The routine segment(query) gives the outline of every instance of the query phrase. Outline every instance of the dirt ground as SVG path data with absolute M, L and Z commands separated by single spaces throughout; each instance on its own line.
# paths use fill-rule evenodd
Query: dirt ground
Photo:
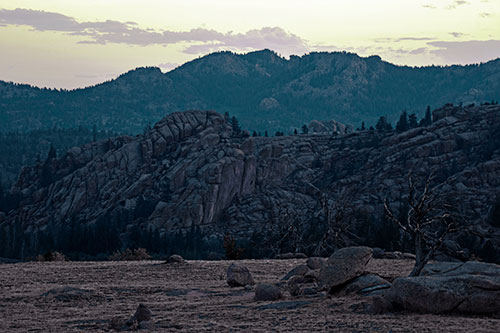
M 66 262 L 5 264 L 0 266 L 0 332 L 34 332 L 111 331 L 110 322 L 115 318 L 128 319 L 142 302 L 152 310 L 156 331 L 184 331 L 189 332 L 212 331 L 222 332 L 245 331 L 284 331 L 307 332 L 315 331 L 350 332 L 500 332 L 500 319 L 474 316 L 442 316 L 402 313 L 375 315 L 367 314 L 364 309 L 367 299 L 360 297 L 334 297 L 322 296 L 293 298 L 288 293 L 283 300 L 272 302 L 254 302 L 253 291 L 242 288 L 229 288 L 225 280 L 225 273 L 230 261 L 191 261 L 185 265 L 168 265 L 158 261 L 138 261 L 134 262 Z M 287 260 L 247 260 L 240 262 L 249 268 L 257 282 L 276 282 L 292 268 L 299 264 L 304 263 L 305 259 Z M 371 260 L 368 270 L 389 279 L 406 274 L 411 270 L 412 262 L 407 260 Z M 57 292 L 63 287 L 79 288 Z

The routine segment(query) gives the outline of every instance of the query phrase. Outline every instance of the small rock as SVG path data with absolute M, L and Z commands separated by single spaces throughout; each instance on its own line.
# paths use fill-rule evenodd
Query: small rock
M 296 275 L 296 276 L 291 277 L 288 281 L 288 285 L 287 283 L 288 289 L 289 291 L 292 296 L 296 296 L 300 295 L 301 288 L 301 284 L 304 284 L 306 280 L 303 276 Z
M 311 257 L 306 261 L 306 265 L 311 269 L 314 270 L 319 269 L 324 265 L 326 261 L 324 258 L 318 257 Z
M 309 270 L 308 266 L 306 265 L 300 265 L 294 268 L 283 277 L 282 280 L 288 280 L 293 276 L 300 275 L 302 276 L 306 274 Z
M 383 249 L 375 247 L 374 249 L 373 247 L 373 258 L 379 259 L 383 258 L 383 256 L 385 252 Z
M 298 259 L 304 259 L 308 258 L 306 254 L 302 253 L 295 253 L 295 258 Z
M 243 287 L 247 285 L 251 285 L 255 284 L 254 280 L 248 268 L 239 264 L 233 263 L 227 268 L 226 281 L 230 287 Z
M 273 301 L 282 298 L 282 294 L 280 289 L 276 286 L 271 284 L 258 284 L 255 289 L 255 300 L 258 301 Z
M 166 262 L 169 263 L 186 263 L 186 262 L 182 256 L 175 254 L 167 258 Z
M 279 254 L 274 257 L 277 259 L 293 259 L 295 257 L 293 253 L 285 253 L 283 254 Z

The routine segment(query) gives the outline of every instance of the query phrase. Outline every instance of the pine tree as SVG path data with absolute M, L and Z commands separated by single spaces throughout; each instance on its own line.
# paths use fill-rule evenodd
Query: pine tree
M 379 117 L 379 118 L 375 127 L 377 131 L 382 132 L 391 131 L 392 129 L 392 127 L 390 123 L 388 123 L 387 118 L 384 116 Z
M 431 110 L 430 106 L 427 106 L 425 115 L 423 119 L 421 120 L 420 125 L 421 126 L 428 126 L 432 124 L 432 121 Z
M 417 117 L 415 113 L 410 113 L 408 117 L 408 125 L 409 129 L 415 128 L 418 127 L 419 124 L 418 123 Z
M 234 115 L 231 119 L 231 123 L 232 129 L 234 134 L 237 135 L 241 133 L 241 128 L 237 119 Z
M 302 134 L 308 134 L 308 127 L 305 123 L 302 127 Z
M 361 131 L 365 131 L 366 130 L 365 123 L 363 120 L 361 126 Z
M 405 131 L 409 129 L 408 120 L 408 116 L 406 111 L 403 111 L 400 116 L 399 120 L 396 125 L 396 131 L 400 133 Z

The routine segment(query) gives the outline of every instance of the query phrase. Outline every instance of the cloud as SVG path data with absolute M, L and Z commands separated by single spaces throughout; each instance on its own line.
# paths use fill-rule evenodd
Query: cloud
M 78 22 L 74 18 L 57 13 L 19 8 L 14 10 L 0 9 L 0 27 L 9 25 L 28 26 L 37 31 L 51 31 L 62 32 L 72 36 L 76 36 L 81 38 L 77 43 L 84 44 L 99 44 L 103 45 L 112 43 L 144 46 L 153 45 L 167 45 L 185 42 L 194 44 L 185 48 L 184 53 L 199 54 L 221 49 L 247 50 L 271 48 L 284 54 L 302 54 L 309 50 L 307 42 L 298 36 L 288 32 L 279 27 L 268 27 L 250 30 L 244 33 L 235 33 L 231 32 L 223 33 L 212 29 L 198 28 L 187 31 L 180 31 L 156 30 L 148 28 L 141 28 L 134 22 L 123 22 L 112 20 L 89 22 Z
M 489 13 L 483 12 L 478 14 L 480 15 L 478 16 L 481 16 L 483 18 L 488 18 L 492 15 Z
M 456 9 L 458 7 L 469 4 L 471 3 L 469 1 L 461 0 L 453 0 L 451 4 L 446 7 L 446 9 Z
M 424 8 L 433 9 L 437 9 L 437 7 L 431 4 L 425 4 L 421 6 Z
M 464 36 L 464 33 L 458 32 L 450 32 L 449 34 L 456 38 L 459 38 Z
M 180 66 L 180 64 L 178 63 L 165 62 L 167 63 L 162 63 L 158 64 L 158 67 L 165 71 L 169 71 L 176 68 Z
M 466 64 L 484 62 L 500 57 L 500 40 L 488 40 L 484 41 L 473 40 L 469 41 L 439 41 L 427 42 L 428 45 L 438 48 L 430 51 L 430 52 L 444 59 L 447 63 L 460 64 Z
M 374 42 L 377 43 L 385 43 L 392 42 L 397 43 L 405 41 L 428 41 L 435 40 L 435 38 L 427 37 L 401 37 L 399 38 L 380 38 L 374 39 Z

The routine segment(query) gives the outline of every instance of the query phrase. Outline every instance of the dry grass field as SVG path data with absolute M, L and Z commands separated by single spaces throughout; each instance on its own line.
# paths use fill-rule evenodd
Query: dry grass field
M 158 261 L 136 261 L 132 262 L 58 262 L 40 263 L 36 262 L 0 265 L 0 332 L 34 332 L 113 331 L 109 323 L 115 318 L 128 319 L 135 311 L 139 303 L 143 303 L 151 309 L 156 332 L 182 331 L 186 332 L 283 331 L 308 332 L 312 331 L 355 332 L 500 332 L 500 319 L 474 316 L 446 316 L 400 313 L 373 315 L 366 312 L 365 307 L 369 300 L 362 297 L 332 297 L 325 295 L 295 298 L 286 293 L 283 300 L 272 302 L 257 302 L 253 300 L 254 293 L 251 289 L 227 287 L 225 273 L 230 261 L 190 261 L 186 264 L 164 264 Z M 297 264 L 304 263 L 305 259 L 286 260 L 247 260 L 240 262 L 250 269 L 256 282 L 276 282 Z M 397 276 L 408 274 L 413 264 L 408 260 L 382 260 L 372 259 L 367 270 L 390 280 Z

